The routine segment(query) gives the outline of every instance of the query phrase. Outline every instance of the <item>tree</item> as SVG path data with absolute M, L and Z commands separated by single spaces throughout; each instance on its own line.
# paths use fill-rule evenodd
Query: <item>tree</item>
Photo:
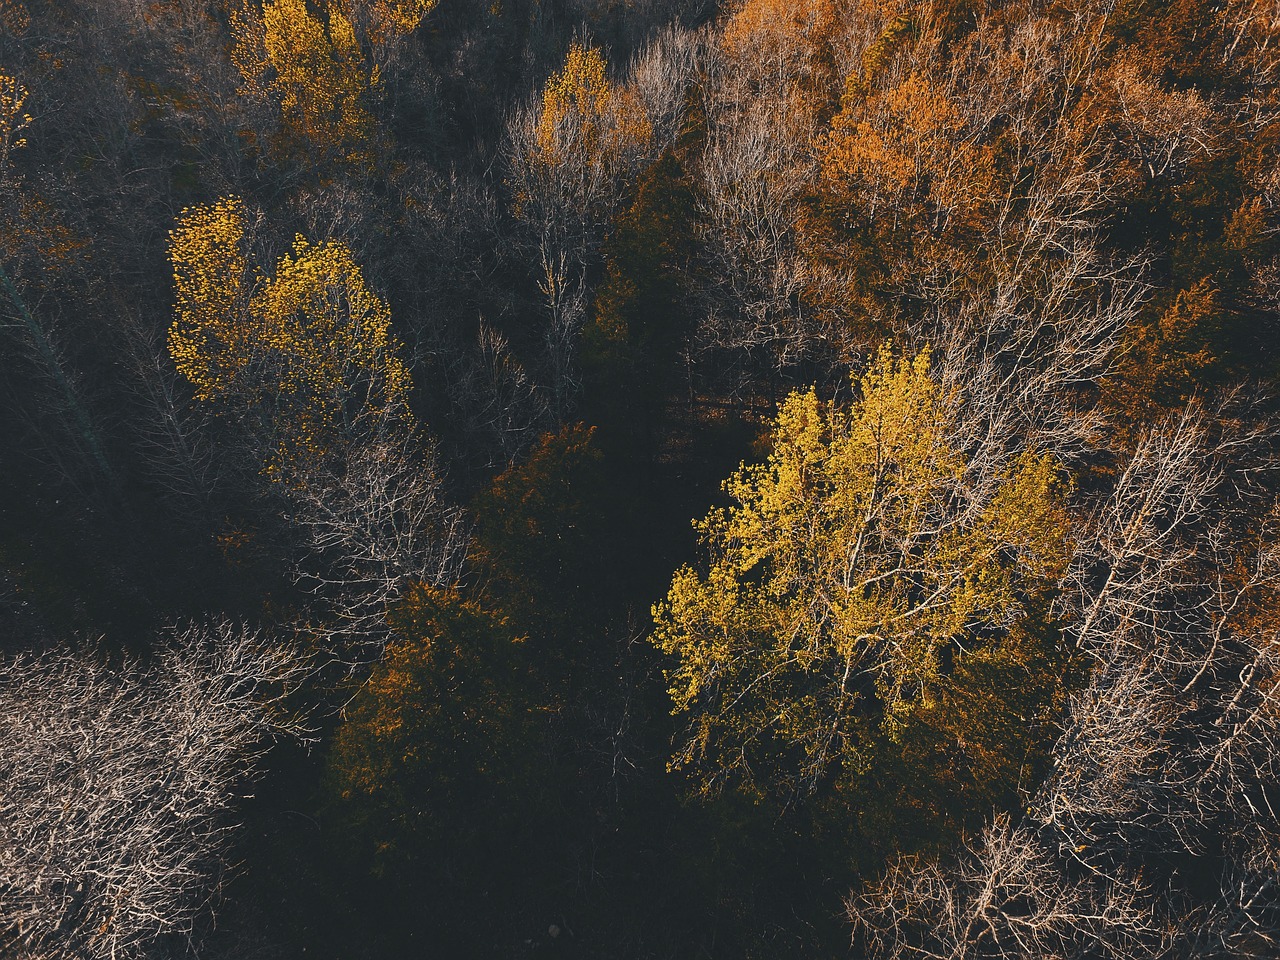
M 689 714 L 690 732 L 673 763 L 698 768 L 705 790 L 736 779 L 761 792 L 797 797 L 832 779 L 854 784 L 870 762 L 870 746 L 881 735 L 900 744 L 911 720 L 930 710 L 955 662 L 984 656 L 1021 621 L 1061 575 L 1067 556 L 1066 486 L 1052 458 L 1029 449 L 1011 457 L 970 460 L 956 442 L 959 396 L 942 391 L 930 375 L 928 350 L 911 359 L 895 357 L 885 348 L 856 386 L 860 399 L 849 409 L 820 401 L 812 391 L 788 396 L 771 425 L 772 452 L 765 464 L 743 467 L 724 484 L 733 505 L 712 512 L 697 525 L 709 562 L 704 573 L 687 566 L 676 572 L 667 600 L 655 606 L 655 642 L 676 661 L 667 674 L 676 713 Z
M 23 134 L 33 118 L 23 110 L 28 93 L 27 89 L 13 77 L 4 73 L 0 73 L 0 185 L 6 185 L 11 176 L 10 157 L 12 151 L 27 145 Z
M 604 232 L 623 195 L 623 189 L 649 153 L 654 131 L 645 103 L 633 88 L 610 81 L 604 56 L 598 49 L 573 43 L 560 70 L 547 79 L 539 99 L 514 116 L 508 128 L 509 179 L 517 215 L 530 229 L 537 282 L 549 322 L 545 336 L 555 418 L 562 420 L 568 414 L 579 383 L 573 357 L 587 311 L 587 270 L 594 263 Z
M 434 447 L 422 433 L 393 429 L 353 444 L 332 461 L 330 469 L 314 475 L 291 496 L 291 517 L 302 535 L 307 554 L 297 563 L 298 584 L 317 597 L 319 618 L 309 619 L 305 629 L 318 636 L 331 655 L 346 664 L 376 661 L 390 633 L 387 616 L 413 586 L 443 589 L 459 581 L 467 554 L 469 528 L 464 512 L 447 500 Z
M 597 48 L 571 44 L 562 67 L 548 78 L 538 98 L 515 116 L 508 132 L 517 215 L 548 235 L 557 249 L 579 261 L 599 239 L 598 233 L 618 202 L 620 184 L 645 157 L 654 131 L 644 103 L 635 90 L 608 79 L 605 57 Z
M 617 446 L 644 449 L 643 440 L 660 418 L 660 406 L 672 387 L 674 359 L 691 332 L 694 323 L 688 301 L 692 291 L 685 275 L 693 261 L 695 246 L 692 234 L 694 204 L 689 177 L 676 151 L 669 149 L 641 176 L 633 203 L 616 218 L 614 231 L 603 247 L 605 274 L 594 298 L 592 315 L 583 332 L 584 391 L 592 415 L 605 426 L 605 437 Z
M 0 800 L 0 937 L 18 956 L 108 958 L 171 957 L 186 943 L 196 943 L 224 875 L 236 806 L 272 738 L 305 733 L 304 724 L 287 709 L 287 696 L 310 669 L 305 660 L 259 633 L 224 621 L 176 628 L 160 646 L 151 666 L 130 661 L 112 668 L 95 656 L 60 650 L 8 658 L 0 667 L 0 772 L 6 785 Z
M 525 458 L 497 476 L 472 504 L 476 525 L 475 565 L 486 577 L 485 587 L 498 606 L 537 634 L 540 652 L 552 662 L 582 665 L 585 658 L 558 647 L 592 631 L 583 624 L 592 624 L 607 597 L 608 573 L 600 567 L 605 541 L 603 492 L 607 487 L 602 455 L 595 441 L 593 428 L 572 424 L 542 436 Z
M 749 0 L 736 6 L 719 40 L 706 57 L 707 80 L 701 86 L 704 108 L 702 156 L 695 169 L 701 233 L 713 275 L 707 289 L 711 302 L 696 342 L 705 349 L 759 355 L 765 367 L 784 367 L 813 353 L 821 338 L 799 297 L 806 280 L 793 229 L 797 206 L 813 176 L 811 144 L 831 96 L 832 63 L 830 41 L 839 21 L 832 4 L 823 0 L 787 5 L 768 0 Z
M 368 904 L 368 933 L 393 950 L 401 949 L 425 928 L 435 937 L 455 935 L 474 945 L 489 936 L 457 925 L 458 914 L 474 917 L 482 892 L 497 891 L 515 863 L 536 874 L 537 859 L 526 859 L 528 849 L 540 847 L 538 824 L 545 813 L 545 793 L 556 781 L 547 771 L 552 759 L 542 743 L 544 721 L 530 658 L 515 625 L 457 589 L 415 585 L 390 612 L 398 636 L 345 710 L 328 758 L 321 818 L 335 826 L 341 860 L 327 865 L 340 871 L 346 887 L 339 899 Z M 492 909 L 505 912 L 509 904 L 497 897 Z M 489 921 L 500 926 L 511 919 L 498 913 Z
M 266 280 L 250 273 L 248 215 L 240 199 L 230 198 L 184 211 L 170 235 L 170 257 L 174 270 L 177 316 L 169 332 L 169 350 L 180 372 L 192 383 L 199 401 L 224 404 L 240 415 L 260 417 L 259 436 L 267 476 L 293 484 L 305 484 L 307 472 L 357 438 L 395 428 L 411 429 L 414 421 L 406 406 L 411 377 L 398 355 L 401 347 L 390 328 L 390 313 L 385 301 L 369 290 L 348 246 L 335 240 L 314 245 L 298 235 L 291 253 L 280 258 L 274 275 Z
M 90 413 L 75 373 L 62 354 L 50 325 L 34 313 L 11 273 L 12 263 L 32 258 L 43 271 L 49 269 L 76 246 L 51 210 L 14 169 L 14 153 L 28 144 L 24 135 L 33 118 L 23 110 L 30 91 L 14 77 L 0 70 L 0 208 L 9 212 L 9 223 L 0 230 L 0 293 L 16 315 L 18 323 L 0 325 L 0 330 L 11 327 L 17 330 L 18 353 L 26 353 L 30 368 L 47 400 L 43 411 L 61 420 L 64 435 L 46 443 L 55 458 L 67 459 L 64 445 L 91 463 L 91 473 L 114 488 L 119 481 L 107 457 L 106 446 L 100 428 Z
M 376 158 L 377 125 L 370 107 L 381 81 L 379 70 L 366 62 L 343 3 L 319 4 L 320 17 L 312 14 L 304 0 L 264 0 L 260 13 L 251 1 L 244 12 L 231 16 L 236 41 L 232 56 L 242 76 L 244 94 L 250 98 L 277 104 L 283 126 L 282 146 L 288 154 L 320 156 L 358 167 L 369 167 Z M 377 21 L 382 26 L 398 30 L 411 15 L 410 5 L 384 2 L 376 6 L 385 16 Z
M 853 893 L 847 904 L 859 937 L 874 958 L 982 958 L 1018 955 L 1105 958 L 1245 956 L 1271 953 L 1280 936 L 1273 889 L 1280 834 L 1270 803 L 1280 731 L 1274 703 L 1280 656 L 1272 610 L 1280 583 L 1275 544 L 1273 430 L 1239 397 L 1212 409 L 1192 405 L 1143 431 L 1077 529 L 1077 546 L 1058 602 L 1067 635 L 1089 665 L 1087 682 L 1072 695 L 1047 775 L 1029 791 L 1018 815 L 995 817 L 962 848 L 947 856 L 897 858 L 880 879 Z
M 598 49 L 575 43 L 570 46 L 561 69 L 549 78 L 542 91 L 536 138 L 537 162 L 551 166 L 577 161 L 570 153 L 583 152 L 588 163 L 614 164 L 625 161 L 625 154 L 649 138 L 652 131 L 640 103 L 633 92 L 616 87 L 607 79 L 605 59 Z
M 198 402 L 230 415 L 248 432 L 249 455 L 262 463 L 261 473 L 278 488 L 306 552 L 296 564 L 297 582 L 317 598 L 304 626 L 337 661 L 350 665 L 376 659 L 388 637 L 387 610 L 411 581 L 443 587 L 458 579 L 467 541 L 462 514 L 445 499 L 433 448 L 407 406 L 411 382 L 385 301 L 369 290 L 348 246 L 335 240 L 313 245 L 300 236 L 269 278 L 250 266 L 250 219 L 240 199 L 230 198 L 185 211 L 169 240 L 178 302 L 167 345 L 176 366 L 192 385 Z
M 416 29 L 437 5 L 437 0 L 340 0 L 347 19 L 354 24 L 364 22 L 365 32 L 376 52 L 393 48 Z

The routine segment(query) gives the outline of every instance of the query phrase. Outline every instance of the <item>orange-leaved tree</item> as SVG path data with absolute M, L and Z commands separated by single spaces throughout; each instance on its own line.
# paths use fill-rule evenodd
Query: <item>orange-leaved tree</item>
M 447 929 L 452 905 L 478 899 L 513 861 L 531 869 L 521 856 L 537 844 L 538 830 L 529 829 L 548 813 L 548 753 L 542 739 L 547 722 L 520 635 L 508 621 L 456 590 L 416 585 L 389 613 L 398 636 L 344 711 L 330 750 L 324 787 L 324 816 L 338 828 L 331 833 L 344 854 L 341 870 L 375 893 L 375 915 L 391 916 L 410 909 L 418 917 L 426 903 L 439 912 L 433 927 Z

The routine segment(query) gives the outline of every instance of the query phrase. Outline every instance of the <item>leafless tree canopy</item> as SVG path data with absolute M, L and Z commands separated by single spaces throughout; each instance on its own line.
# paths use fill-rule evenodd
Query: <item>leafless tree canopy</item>
M 288 695 L 307 671 L 304 659 L 260 633 L 226 621 L 173 629 L 151 664 L 106 665 L 95 655 L 61 650 L 7 660 L 0 669 L 0 918 L 0 939 L 22 958 L 134 958 L 171 956 L 196 934 L 227 870 L 227 847 L 237 805 L 249 787 L 259 759 L 275 737 L 304 735 L 307 726 L 289 710 Z

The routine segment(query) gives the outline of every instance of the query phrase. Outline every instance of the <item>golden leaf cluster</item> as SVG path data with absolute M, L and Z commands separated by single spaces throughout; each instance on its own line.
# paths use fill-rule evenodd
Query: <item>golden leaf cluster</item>
M 26 146 L 26 141 L 22 134 L 33 118 L 22 110 L 29 92 L 14 76 L 0 71 L 0 177 L 5 173 L 11 151 Z
M 263 5 L 260 17 L 234 15 L 231 22 L 236 41 L 232 57 L 243 78 L 243 90 L 252 97 L 271 99 L 278 104 L 288 135 L 305 145 L 352 164 L 372 163 L 376 124 L 368 103 L 381 84 L 378 68 L 367 63 L 350 20 L 338 6 L 323 7 L 324 19 L 312 15 L 304 0 L 270 0 Z
M 376 45 L 385 46 L 393 44 L 411 34 L 437 5 L 437 0 L 344 0 L 348 7 L 362 3 L 368 11 L 369 23 L 368 32 L 370 41 Z M 354 22 L 354 11 L 348 11 L 348 18 Z
M 202 401 L 227 400 L 274 407 L 274 452 L 268 457 L 267 474 L 276 479 L 323 456 L 366 416 L 410 422 L 406 401 L 411 385 L 409 371 L 399 357 L 388 305 L 369 289 L 347 245 L 335 241 L 313 244 L 298 235 L 291 252 L 279 260 L 273 277 L 252 276 L 248 253 L 248 220 L 241 200 L 230 198 L 184 211 L 170 237 L 170 258 L 174 269 L 177 315 L 168 337 L 171 356 Z
M 652 127 L 635 92 L 609 82 L 606 62 L 599 50 L 575 43 L 569 48 L 563 68 L 549 78 L 544 88 L 536 132 L 537 159 L 546 166 L 555 166 L 581 155 L 590 162 L 610 163 L 642 148 L 652 137 Z
M 862 399 L 847 410 L 821 400 L 811 391 L 788 396 L 772 425 L 773 450 L 765 464 L 743 467 L 724 485 L 733 506 L 713 511 L 696 526 L 710 561 L 705 573 L 687 565 L 676 573 L 666 601 L 655 607 L 655 642 L 677 662 L 668 673 L 675 710 L 691 715 L 695 732 L 676 763 L 709 760 L 709 782 L 731 770 L 745 775 L 772 748 L 799 756 L 802 779 L 814 780 L 833 763 L 855 760 L 858 724 L 879 724 L 891 738 L 913 711 L 928 703 L 944 650 L 980 646 L 984 637 L 1021 617 L 1023 601 L 1061 573 L 1068 554 L 1063 482 L 1052 458 L 1028 452 L 975 494 L 975 466 L 952 441 L 955 405 L 930 376 L 928 351 L 911 358 L 894 358 L 886 349 L 857 385 Z

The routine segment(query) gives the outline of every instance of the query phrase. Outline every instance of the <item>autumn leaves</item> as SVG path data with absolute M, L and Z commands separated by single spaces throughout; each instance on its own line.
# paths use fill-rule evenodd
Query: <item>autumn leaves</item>
M 382 82 L 379 61 L 418 26 L 435 5 L 435 0 L 336 0 L 313 14 L 304 0 L 268 0 L 260 9 L 250 4 L 230 18 L 235 41 L 231 56 L 243 79 L 241 93 L 249 99 L 271 105 L 280 112 L 275 150 L 310 154 L 311 162 L 323 158 L 354 167 L 369 167 L 376 162 L 379 133 L 373 110 Z
M 350 442 L 357 430 L 370 428 L 370 420 L 413 426 L 406 402 L 411 383 L 391 327 L 388 305 L 368 289 L 347 245 L 334 241 L 314 245 L 299 235 L 291 252 L 279 259 L 274 276 L 267 278 L 249 262 L 250 224 L 242 201 L 230 198 L 185 211 L 171 235 L 170 249 L 177 293 L 177 317 L 169 333 L 170 354 L 202 402 L 218 401 L 244 415 L 253 410 L 267 436 L 275 438 L 264 453 L 266 475 L 295 483 L 340 440 Z
M 724 484 L 733 505 L 713 512 L 697 525 L 709 561 L 704 573 L 688 565 L 676 573 L 668 599 L 656 607 L 656 642 L 677 664 L 668 674 L 676 710 L 690 716 L 690 735 L 676 755 L 678 765 L 694 764 L 706 788 L 733 781 L 765 794 L 796 799 L 830 778 L 849 781 L 872 760 L 877 738 L 900 741 L 910 721 L 939 697 L 947 682 L 943 665 L 993 645 L 1038 606 L 1065 568 L 1068 556 L 1067 484 L 1052 458 L 1030 450 L 1003 463 L 976 458 L 957 441 L 958 396 L 941 388 L 931 374 L 928 350 L 912 358 L 896 357 L 886 348 L 856 385 L 861 398 L 850 408 L 819 400 L 812 391 L 790 395 L 771 424 L 772 451 L 766 464 L 744 466 Z

